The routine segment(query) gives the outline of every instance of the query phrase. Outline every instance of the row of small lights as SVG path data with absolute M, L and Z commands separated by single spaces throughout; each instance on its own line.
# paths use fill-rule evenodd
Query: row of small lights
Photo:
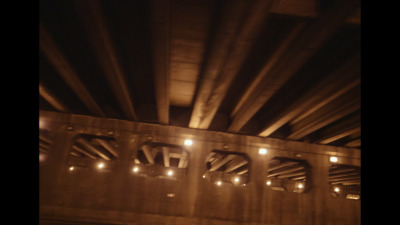
M 189 146 L 193 145 L 193 141 L 189 139 L 187 139 L 184 141 L 184 145 Z M 268 151 L 264 148 L 260 148 L 258 152 L 261 155 L 266 155 Z M 339 159 L 335 156 L 331 156 L 330 159 L 331 162 L 337 162 L 338 160 Z M 98 169 L 103 169 L 104 167 L 104 163 L 102 162 L 97 165 Z M 139 171 L 139 167 L 135 166 L 132 170 L 134 173 L 138 173 Z M 304 188 L 304 184 L 302 183 L 300 183 L 296 186 L 300 189 Z M 167 173 L 168 176 L 173 176 L 173 172 L 172 170 L 168 170 Z M 235 177 L 234 182 L 237 183 L 240 181 L 239 177 Z M 267 187 L 271 185 L 271 181 L 269 179 L 266 183 Z M 222 184 L 222 181 L 218 181 L 215 183 L 219 186 L 223 185 Z M 337 192 L 338 192 L 341 190 L 337 187 L 335 187 L 334 191 Z M 75 167 L 71 166 L 68 170 L 73 171 Z M 205 178 L 205 175 L 203 175 L 203 178 Z
M 102 162 L 97 165 L 98 169 L 103 169 L 104 167 L 104 163 Z M 139 167 L 135 166 L 132 170 L 134 173 L 138 173 L 139 171 Z M 297 186 L 297 188 L 302 189 L 304 188 L 304 184 L 302 183 L 298 183 Z M 173 176 L 173 170 L 168 170 L 167 173 L 168 176 Z M 339 187 L 335 187 L 334 190 L 336 193 L 340 192 L 340 188 Z M 239 177 L 235 177 L 234 182 L 237 183 L 240 181 Z M 219 186 L 223 185 L 222 184 L 222 181 L 218 181 L 215 183 Z M 271 184 L 271 180 L 268 180 L 266 183 L 267 186 L 270 186 Z M 75 170 L 74 169 L 74 167 L 72 166 L 68 169 L 71 171 Z M 205 178 L 205 175 L 203 175 L 203 178 Z M 245 187 L 245 184 L 244 185 Z

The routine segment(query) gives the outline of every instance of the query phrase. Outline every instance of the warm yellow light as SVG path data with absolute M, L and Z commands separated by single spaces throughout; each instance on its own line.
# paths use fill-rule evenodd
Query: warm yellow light
M 346 196 L 347 199 L 356 199 L 354 200 L 360 199 L 360 195 L 348 194 Z
M 234 180 L 236 183 L 239 182 L 239 178 L 237 176 Z
M 220 181 L 218 181 L 217 184 L 219 186 L 221 186 L 222 182 Z
M 335 192 L 339 192 L 341 190 L 337 187 L 335 187 L 334 190 Z
M 171 170 L 170 169 L 167 173 L 168 176 L 172 176 L 173 175 L 173 171 Z
M 98 166 L 99 169 L 102 169 L 104 167 L 104 163 L 99 163 Z
M 192 140 L 188 139 L 186 139 L 184 143 L 185 145 L 190 146 L 193 144 Z
M 266 185 L 270 186 L 271 185 L 271 181 L 268 181 L 267 180 Z
M 133 172 L 137 173 L 139 170 L 139 168 L 138 167 L 134 167 L 133 170 Z
M 303 184 L 299 183 L 301 184 L 298 184 L 298 188 L 301 189 L 303 188 Z
M 46 156 L 44 154 L 40 153 L 39 154 L 39 161 L 41 162 L 45 160 L 46 158 Z
M 334 156 L 331 156 L 330 158 L 330 162 L 337 162 L 338 160 L 338 158 Z
M 44 128 L 46 124 L 43 119 L 39 119 L 39 128 Z
M 171 198 L 175 197 L 175 194 L 173 193 L 169 193 L 168 192 L 167 197 Z
M 206 176 L 204 175 L 201 177 L 206 178 Z
M 75 170 L 74 169 L 74 167 L 72 166 L 68 169 L 71 171 Z
M 260 148 L 258 153 L 261 155 L 263 155 L 267 154 L 267 149 L 263 148 Z

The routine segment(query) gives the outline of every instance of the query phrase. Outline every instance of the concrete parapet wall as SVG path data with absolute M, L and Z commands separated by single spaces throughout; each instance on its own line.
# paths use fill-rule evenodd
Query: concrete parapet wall
M 332 197 L 328 190 L 328 170 L 331 164 L 329 158 L 332 154 L 339 158 L 339 163 L 360 166 L 360 149 L 355 149 L 249 136 L 202 130 L 86 116 L 40 111 L 40 127 L 51 131 L 53 140 L 48 158 L 40 163 L 39 184 L 39 208 L 42 224 L 56 224 L 61 221 L 80 221 L 80 223 L 169 225 L 210 224 L 229 225 L 233 224 L 252 225 L 299 225 L 322 224 L 353 225 L 360 224 L 360 201 Z M 133 157 L 141 144 L 150 137 L 155 141 L 183 146 L 185 139 L 193 139 L 193 145 L 186 147 L 189 152 L 189 163 L 187 176 L 178 180 L 172 180 L 135 176 L 131 169 Z M 118 144 L 117 150 L 119 157 L 113 161 L 110 170 L 101 172 L 92 167 L 72 172 L 68 170 L 71 145 L 75 136 L 82 133 L 86 134 L 114 136 Z M 231 151 L 246 153 L 251 158 L 250 181 L 244 188 L 226 185 L 218 186 L 205 180 L 202 176 L 206 170 L 205 157 L 214 149 L 224 150 L 224 145 Z M 305 159 L 312 168 L 312 186 L 306 193 L 297 193 L 273 191 L 265 185 L 269 161 L 276 156 Z M 262 147 L 268 149 L 267 155 L 259 155 L 257 150 Z M 172 192 L 175 197 L 167 197 Z

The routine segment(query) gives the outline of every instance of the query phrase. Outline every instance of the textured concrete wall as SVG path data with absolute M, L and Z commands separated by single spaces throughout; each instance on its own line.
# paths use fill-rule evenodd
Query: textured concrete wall
M 40 127 L 50 130 L 53 136 L 51 151 L 46 159 L 40 163 L 39 178 L 39 207 L 41 224 L 55 224 L 67 221 L 75 221 L 99 224 L 173 225 L 206 224 L 231 225 L 235 224 L 252 225 L 334 225 L 360 225 L 360 201 L 332 197 L 328 190 L 328 172 L 330 155 L 337 155 L 340 163 L 360 166 L 360 150 L 335 147 L 224 133 L 184 128 L 141 123 L 40 111 Z M 151 135 L 155 141 L 173 144 L 183 145 L 185 138 L 193 139 L 193 145 L 187 148 L 190 152 L 190 159 L 187 176 L 180 180 L 169 180 L 136 176 L 131 171 L 132 160 L 139 145 L 148 139 Z M 108 131 L 113 131 L 112 135 L 117 140 L 120 157 L 111 163 L 109 171 L 101 172 L 94 167 L 69 172 L 69 153 L 74 136 L 81 133 L 110 135 Z M 251 158 L 250 181 L 244 188 L 226 185 L 218 186 L 203 179 L 202 175 L 206 171 L 205 158 L 213 149 L 223 150 L 224 143 L 229 146 L 229 151 L 245 152 Z M 312 167 L 312 188 L 306 193 L 295 193 L 274 191 L 267 187 L 265 183 L 269 161 L 276 156 L 295 158 L 295 154 L 301 154 L 300 159 L 306 159 Z M 266 147 L 269 154 L 261 156 L 258 152 L 259 147 Z M 167 197 L 167 193 L 175 193 L 175 198 Z M 68 131 L 67 126 L 72 126 L 73 130 Z

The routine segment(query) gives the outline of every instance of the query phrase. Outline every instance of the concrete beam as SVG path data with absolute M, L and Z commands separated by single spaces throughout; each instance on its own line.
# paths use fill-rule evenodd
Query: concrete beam
M 106 155 L 104 154 L 99 150 L 90 144 L 86 139 L 82 137 L 83 138 L 79 138 L 76 142 L 80 144 L 85 148 L 94 153 L 98 155 L 102 158 L 106 160 L 110 160 L 110 158 Z
M 180 159 L 179 158 L 178 168 L 184 168 L 187 164 L 187 159 L 188 161 L 187 157 L 187 153 L 186 151 L 182 151 Z
M 353 65 L 360 65 L 360 56 L 356 55 L 339 68 L 312 87 L 280 113 L 278 114 L 267 123 L 259 134 L 259 136 L 265 137 L 270 135 L 285 124 L 294 119 L 300 117 L 304 117 L 305 112 L 309 114 L 327 104 L 337 97 L 353 88 L 360 83 L 360 79 L 355 76 L 359 74 L 360 68 Z
M 317 143 L 324 144 L 328 144 L 335 141 L 345 137 L 351 135 L 360 131 L 362 129 L 359 126 L 358 124 L 357 127 L 348 130 L 344 130 L 328 138 L 322 140 Z
M 112 90 L 126 118 L 130 120 L 137 120 L 137 118 L 133 105 L 130 92 L 118 57 L 113 43 L 104 19 L 100 4 L 97 0 L 91 1 L 74 1 L 77 10 L 79 15 L 82 20 L 90 39 L 89 41 L 96 53 L 98 60 L 106 75 Z
M 87 108 L 96 116 L 105 117 L 105 115 L 102 111 L 99 106 L 94 99 L 80 79 L 65 57 L 50 35 L 42 24 L 41 22 L 39 25 L 39 42 L 40 48 L 49 61 L 62 78 L 71 88 L 78 97 Z
M 357 138 L 359 139 L 353 140 L 351 141 L 346 144 L 345 145 L 345 146 L 350 147 L 360 147 L 361 145 L 361 138 Z
M 338 28 L 344 24 L 345 20 L 360 4 L 358 0 L 350 1 L 337 1 L 331 9 L 313 21 L 302 29 L 298 35 L 294 32 L 296 37 L 289 45 L 288 49 L 283 51 L 279 60 L 272 58 L 275 62 L 270 65 L 268 61 L 262 71 L 263 75 L 258 75 L 255 79 L 261 80 L 252 84 L 251 89 L 244 94 L 246 98 L 231 116 L 233 116 L 232 122 L 228 129 L 229 132 L 238 132 L 271 97 L 304 65 L 336 31 Z
M 194 128 L 207 129 L 211 123 L 225 96 L 231 84 L 235 78 L 253 43 L 253 41 L 257 36 L 262 25 L 265 21 L 270 9 L 272 1 L 268 0 L 257 0 L 251 7 L 250 13 L 245 18 L 247 1 L 238 1 L 227 1 L 223 8 L 224 10 L 217 22 L 216 33 L 213 39 L 210 47 L 212 51 L 206 59 L 205 67 L 197 94 L 189 124 L 189 127 Z
M 149 164 L 154 165 L 155 163 L 152 152 L 150 151 L 152 150 L 151 147 L 147 145 L 143 145 L 142 148 L 143 153 L 145 154 L 146 158 L 149 163 Z
M 271 9 L 271 13 L 275 14 L 292 16 L 297 17 L 313 18 L 317 18 L 321 13 L 319 8 L 320 0 L 304 0 L 300 1 L 296 0 L 278 0 L 273 2 L 274 3 Z M 359 8 L 349 15 L 350 16 L 346 19 L 346 23 L 353 24 L 360 24 L 361 21 L 360 8 Z
M 268 174 L 267 177 L 272 177 L 274 176 L 287 174 L 301 170 L 304 170 L 305 169 L 304 166 L 299 166 L 285 170 L 272 173 Z
M 164 167 L 170 167 L 170 160 L 169 151 L 168 147 L 163 147 L 165 146 L 161 147 L 162 148 L 163 156 Z
M 212 164 L 210 169 L 208 170 L 211 171 L 215 171 L 230 161 L 235 157 L 236 157 L 236 155 L 230 154 L 226 156 L 220 160 L 219 160 Z
M 244 169 L 240 171 L 239 171 L 235 174 L 242 175 L 248 173 L 249 169 L 245 168 L 247 169 Z
M 50 144 L 51 143 L 52 143 L 51 139 L 47 136 L 41 132 L 39 132 L 39 139 L 44 141 L 45 142 Z
M 39 94 L 51 105 L 56 109 L 62 112 L 71 112 L 69 108 L 58 98 L 48 89 L 41 83 L 39 81 Z
M 106 141 L 101 139 L 95 138 L 91 140 L 93 141 L 92 142 L 96 144 L 98 144 L 102 146 L 110 153 L 115 157 L 118 157 L 118 154 L 112 146 Z
M 43 148 L 44 149 L 49 150 L 49 146 L 45 144 L 39 142 L 39 148 Z
M 267 170 L 269 172 L 279 169 L 286 167 L 295 166 L 299 164 L 299 162 L 287 161 L 289 162 L 285 162 L 275 166 L 271 167 Z
M 242 157 L 238 156 L 237 158 L 240 160 L 232 161 L 232 162 L 225 170 L 224 172 L 228 173 L 234 171 L 236 169 L 249 163 L 249 162 Z
M 276 178 L 280 179 L 284 179 L 294 177 L 302 176 L 306 175 L 306 171 L 301 171 L 299 172 L 287 174 L 281 175 L 280 175 Z
M 73 145 L 72 148 L 74 150 L 80 153 L 81 153 L 86 156 L 92 159 L 97 159 L 97 157 L 83 149 L 75 145 Z
M 298 124 L 293 125 L 291 134 L 287 137 L 288 139 L 295 140 L 299 139 L 343 117 L 360 109 L 360 98 L 356 97 L 358 93 L 356 89 L 352 89 L 347 93 L 336 99 L 330 104 L 320 109 L 297 123 Z
M 170 91 L 170 29 L 171 24 L 170 18 L 171 4 L 171 0 L 151 0 L 150 2 L 152 23 L 153 51 L 153 56 L 155 91 L 158 119 L 161 124 L 168 124 L 169 122 Z

